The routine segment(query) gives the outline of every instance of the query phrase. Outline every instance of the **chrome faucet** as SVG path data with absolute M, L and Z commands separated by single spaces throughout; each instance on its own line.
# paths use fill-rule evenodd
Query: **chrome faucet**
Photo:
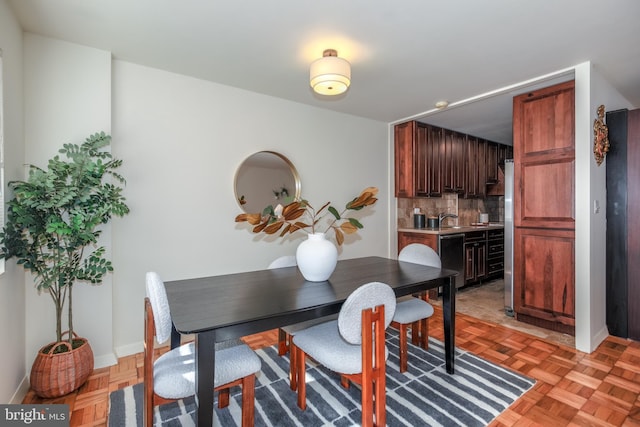
M 440 227 L 444 226 L 443 225 L 443 221 L 447 218 L 458 218 L 458 216 L 457 215 L 444 212 L 442 213 L 440 213 L 438 217 Z

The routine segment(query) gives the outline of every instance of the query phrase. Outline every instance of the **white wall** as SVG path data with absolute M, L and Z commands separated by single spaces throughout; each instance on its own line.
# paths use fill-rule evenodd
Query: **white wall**
M 115 221 L 113 226 L 114 282 L 114 337 L 118 355 L 139 351 L 143 332 L 142 323 L 145 272 L 155 270 L 166 280 L 245 271 L 266 268 L 270 261 L 283 254 L 293 254 L 304 233 L 294 234 L 291 240 L 252 234 L 246 223 L 236 224 L 233 219 L 240 211 L 234 197 L 233 182 L 236 169 L 248 155 L 261 150 L 278 151 L 289 158 L 300 174 L 303 196 L 317 206 L 329 200 L 343 206 L 367 186 L 380 187 L 379 202 L 371 209 L 361 211 L 364 228 L 341 249 L 340 258 L 370 255 L 387 255 L 389 237 L 387 124 L 332 112 L 121 61 L 113 61 L 113 153 L 124 160 L 122 171 L 128 182 L 125 193 L 132 212 L 124 219 Z
M 632 108 L 631 104 L 618 93 L 593 67 L 591 63 L 587 62 L 575 67 L 576 89 L 576 214 L 576 348 L 581 351 L 592 352 L 608 335 L 606 320 L 606 161 L 600 166 L 597 165 L 593 155 L 593 123 L 597 116 L 598 105 L 605 105 L 607 112 L 623 108 Z M 594 206 L 599 204 L 599 211 L 595 212 Z M 591 179 L 585 180 L 586 175 Z
M 3 108 L 5 182 L 22 178 L 24 158 L 23 129 L 23 71 L 22 32 L 10 8 L 5 0 L 0 0 L 0 45 L 3 61 Z M 6 263 L 6 271 L 0 275 L 0 334 L 0 342 L 4 343 L 3 349 L 0 353 L 0 403 L 19 403 L 28 386 L 26 381 L 25 342 L 25 291 L 23 270 L 13 260 Z M 12 195 L 7 193 L 6 200 Z M 5 192 L 9 189 L 5 187 Z
M 25 33 L 24 37 L 25 49 L 25 162 L 46 168 L 47 160 L 55 155 L 64 143 L 81 143 L 91 134 L 101 131 L 110 132 L 111 120 L 111 53 Z M 74 286 L 74 330 L 80 335 L 89 339 L 96 358 L 96 367 L 114 364 L 116 360 L 113 352 L 111 276 L 107 276 L 102 285 L 78 284 Z M 54 306 L 48 294 L 38 294 L 28 274 L 26 300 L 26 328 L 27 333 L 26 352 L 27 366 L 30 367 L 39 348 L 55 339 L 55 313 Z M 110 228 L 106 227 L 100 240 L 110 254 Z

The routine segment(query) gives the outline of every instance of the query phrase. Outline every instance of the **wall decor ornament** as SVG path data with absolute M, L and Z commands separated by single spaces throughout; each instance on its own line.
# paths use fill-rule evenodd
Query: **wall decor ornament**
M 604 121 L 605 108 L 604 105 L 600 105 L 597 110 L 597 118 L 595 119 L 593 128 L 594 132 L 594 145 L 593 149 L 594 157 L 599 167 L 601 165 L 610 147 L 608 136 L 608 128 Z

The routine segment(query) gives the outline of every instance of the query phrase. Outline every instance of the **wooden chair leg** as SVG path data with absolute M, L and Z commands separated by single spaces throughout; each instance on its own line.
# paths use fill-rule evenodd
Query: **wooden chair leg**
M 218 393 L 218 407 L 220 408 L 224 408 L 228 406 L 229 404 L 229 388 L 224 388 L 226 389 L 221 389 Z
M 417 345 L 419 345 L 420 336 L 421 336 L 420 322 L 418 321 L 419 322 L 414 322 L 410 324 L 411 330 L 412 344 Z
M 290 389 L 294 391 L 297 390 L 298 379 L 296 359 L 298 351 L 294 344 L 290 340 L 289 350 L 289 354 L 290 362 L 289 369 Z
M 375 400 L 374 402 L 375 406 L 375 424 L 378 426 L 386 426 L 386 379 L 384 375 L 382 375 L 382 378 L 377 378 L 374 385 L 375 387 Z
M 143 392 L 143 421 L 144 427 L 153 427 L 153 421 L 154 393 L 153 370 L 154 338 L 155 325 L 150 300 L 146 297 L 144 302 L 145 312 L 144 347 L 144 362 L 143 371 L 144 375 Z
M 254 427 L 255 397 L 255 375 L 253 374 L 242 379 L 242 421 L 241 423 L 242 427 Z
M 422 319 L 420 323 L 421 323 L 420 332 L 421 335 L 420 340 L 421 347 L 426 350 L 428 349 L 429 326 L 429 320 L 428 318 L 426 319 Z
M 147 386 L 145 383 L 144 388 L 143 417 L 143 421 L 144 427 L 153 427 L 153 390 L 150 395 L 147 390 Z
M 296 367 L 297 375 L 298 405 L 301 410 L 306 410 L 306 354 L 302 350 L 298 348 L 294 345 L 291 345 L 290 352 L 295 350 L 296 354 Z
M 345 375 L 341 375 L 341 384 L 343 388 L 348 389 L 349 389 L 350 385 L 350 381 L 349 380 Z
M 406 372 L 407 368 L 407 330 L 408 324 L 401 324 L 399 330 L 399 348 L 400 368 L 400 372 L 402 373 Z
M 279 328 L 278 331 L 278 355 L 282 356 L 287 353 L 289 349 L 289 345 L 290 339 L 291 338 L 283 329 Z
M 385 337 L 384 318 L 385 320 L 384 306 L 378 306 L 375 310 L 377 319 L 374 325 L 374 336 L 375 348 L 374 346 L 375 361 L 371 366 L 369 382 L 373 387 L 370 391 L 374 399 L 375 407 L 375 422 L 377 426 L 386 426 L 386 373 L 385 350 Z M 369 321 L 365 322 L 365 314 L 363 314 L 363 324 L 369 324 Z M 405 341 L 405 351 L 406 349 L 406 339 Z M 367 355 L 371 353 L 367 350 Z M 365 337 L 363 333 L 363 342 Z M 363 369 L 365 364 L 363 363 Z
M 373 420 L 374 413 L 373 401 L 374 399 L 373 392 L 374 394 L 373 379 L 363 371 L 361 387 L 362 411 L 362 427 L 373 427 Z

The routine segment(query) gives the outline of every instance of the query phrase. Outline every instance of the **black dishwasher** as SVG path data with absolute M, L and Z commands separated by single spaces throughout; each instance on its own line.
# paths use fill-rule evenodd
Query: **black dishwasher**
M 464 249 L 465 237 L 464 233 L 460 233 L 456 234 L 441 234 L 439 237 L 439 253 L 443 268 L 458 271 L 458 273 L 455 278 L 456 289 L 463 286 L 465 282 L 463 273 L 464 269 Z

